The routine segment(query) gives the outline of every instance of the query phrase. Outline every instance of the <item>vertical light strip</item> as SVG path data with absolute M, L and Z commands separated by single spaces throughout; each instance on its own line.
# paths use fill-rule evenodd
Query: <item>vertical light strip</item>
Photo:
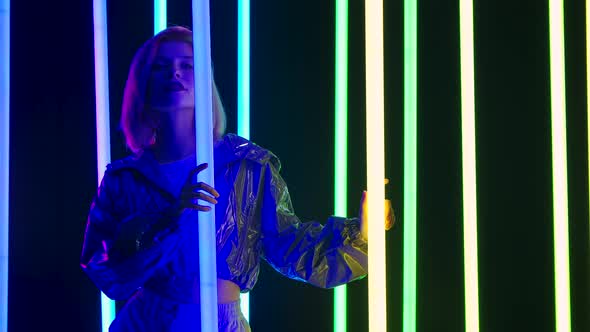
M 0 332 L 7 332 L 8 288 L 8 242 L 9 238 L 8 234 L 9 230 L 9 151 L 10 105 L 9 101 L 10 91 L 10 0 L 0 0 L 0 280 Z
M 347 106 L 348 95 L 348 0 L 336 0 L 335 27 L 335 136 L 334 155 L 335 167 L 334 190 L 334 215 L 343 217 L 347 215 L 347 151 L 348 104 Z M 334 332 L 346 332 L 347 328 L 347 288 L 345 284 L 334 289 Z
M 250 138 L 250 0 L 238 0 L 238 87 L 238 135 L 248 139 Z
M 237 90 L 238 96 L 238 135 L 250 140 L 250 0 L 238 0 L 238 66 Z M 250 298 L 248 293 L 240 295 L 241 303 L 241 309 L 245 318 L 249 321 L 250 305 Z
M 417 36 L 418 25 L 417 0 L 404 0 L 404 7 L 404 201 L 403 218 L 404 222 L 403 247 L 403 332 L 416 332 L 417 282 L 416 274 L 417 270 L 417 167 L 417 72 L 418 51 Z
M 167 0 L 154 0 L 154 35 L 165 29 L 167 25 Z
M 110 162 L 110 136 L 109 113 L 108 72 L 108 52 L 106 0 L 93 0 L 94 35 L 95 76 L 96 119 L 97 149 L 97 162 L 98 182 L 100 186 L 106 165 Z M 115 301 L 110 300 L 104 293 L 101 293 L 101 303 L 102 331 L 108 331 L 109 326 L 114 319 L 115 315 Z
M 590 1 L 586 0 L 585 4 L 586 8 L 586 19 L 585 17 L 586 25 L 586 54 L 587 62 L 586 60 L 587 88 L 587 117 L 588 155 L 588 176 L 589 184 L 588 182 L 589 196 L 590 200 L 590 22 Z M 590 201 L 589 202 L 589 213 L 590 211 Z M 589 233 L 589 241 L 590 239 L 590 231 Z M 590 215 L 589 218 L 590 221 Z
M 370 244 L 368 260 L 369 295 L 369 332 L 383 331 L 387 330 L 386 285 L 385 233 L 384 228 L 385 213 L 384 208 L 384 151 L 384 88 L 383 25 L 383 0 L 366 0 L 365 4 L 366 81 L 367 172 L 368 208 L 368 233 Z
M 563 0 L 549 0 L 549 20 L 550 34 L 549 39 L 550 51 L 551 107 L 552 139 L 553 184 L 554 234 L 555 293 L 556 301 L 555 305 L 556 313 L 556 332 L 571 332 L 570 298 L 568 209 L 567 165 L 566 112 L 565 82 L 564 27 Z
M 475 82 L 474 63 L 474 51 L 473 0 L 460 0 L 460 7 L 461 83 L 462 133 L 462 160 L 463 182 L 463 219 L 464 255 L 465 303 L 465 331 L 470 332 L 479 332 L 478 273 L 477 219 L 476 162 L 475 108 L 474 86 Z
M 195 95 L 196 156 L 197 164 L 208 163 L 208 168 L 198 174 L 197 179 L 214 187 L 213 128 L 212 103 L 212 86 L 209 0 L 192 0 L 193 41 L 194 63 Z M 208 212 L 198 212 L 199 260 L 200 267 L 201 331 L 206 332 L 218 332 L 217 287 L 215 227 L 215 205 L 209 205 L 212 209 Z

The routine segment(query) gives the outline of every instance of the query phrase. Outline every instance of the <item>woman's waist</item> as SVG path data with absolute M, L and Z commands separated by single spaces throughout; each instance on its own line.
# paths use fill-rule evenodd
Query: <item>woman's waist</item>
M 185 278 L 178 276 L 171 276 L 167 278 L 151 278 L 144 286 L 144 287 L 162 296 L 179 302 L 188 303 L 200 303 L 200 285 L 199 278 Z M 223 279 L 217 278 L 217 299 L 220 304 L 235 302 L 239 300 L 240 294 L 240 289 L 238 285 L 231 281 Z

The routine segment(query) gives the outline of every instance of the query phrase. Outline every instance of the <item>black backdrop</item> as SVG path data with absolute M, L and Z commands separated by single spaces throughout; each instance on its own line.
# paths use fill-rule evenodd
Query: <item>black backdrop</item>
M 99 293 L 78 266 L 86 215 L 96 188 L 92 1 L 12 1 L 11 108 L 9 331 L 99 331 Z M 480 322 L 482 331 L 554 331 L 550 113 L 547 5 L 542 1 L 495 0 L 475 2 L 478 197 L 479 207 Z M 283 174 L 290 188 L 295 208 L 300 218 L 323 220 L 332 213 L 333 144 L 334 32 L 334 1 L 301 0 L 297 1 L 252 1 L 252 140 L 276 153 L 284 163 Z M 418 331 L 460 331 L 464 329 L 460 123 L 459 1 L 422 1 L 419 10 Z M 588 191 L 585 95 L 584 6 L 582 1 L 566 0 L 569 172 L 572 323 L 574 332 L 590 331 Z M 251 295 L 253 331 L 331 331 L 332 292 L 284 279 L 264 264 L 259 283 Z M 399 216 L 403 215 L 403 3 L 389 0 L 385 2 L 386 110 L 386 175 L 392 180 L 387 192 Z M 132 54 L 152 33 L 152 4 L 148 0 L 109 1 L 109 46 L 112 158 L 117 160 L 126 154 L 118 127 L 122 92 Z M 349 216 L 356 215 L 365 176 L 363 2 L 350 0 Z M 216 78 L 227 109 L 230 133 L 236 130 L 236 1 L 212 1 L 213 56 Z M 388 234 L 388 261 L 389 331 L 401 331 L 402 285 L 401 275 L 403 219 Z M 366 279 L 349 285 L 349 331 L 366 331 Z M 190 26 L 190 1 L 169 1 L 169 24 Z

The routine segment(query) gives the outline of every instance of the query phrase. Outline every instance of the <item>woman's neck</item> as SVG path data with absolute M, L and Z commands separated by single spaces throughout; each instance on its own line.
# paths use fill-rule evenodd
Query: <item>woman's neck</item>
M 156 144 L 154 151 L 157 159 L 161 162 L 167 162 L 179 160 L 195 153 L 195 134 L 194 113 L 189 109 L 179 109 L 171 111 L 160 112 L 160 120 L 159 129 L 156 135 Z

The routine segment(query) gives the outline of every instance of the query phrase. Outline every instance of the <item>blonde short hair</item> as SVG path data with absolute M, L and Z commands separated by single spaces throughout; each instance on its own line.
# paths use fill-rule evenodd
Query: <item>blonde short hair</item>
M 193 37 L 192 31 L 183 27 L 176 26 L 167 28 L 145 42 L 136 53 L 132 61 L 124 91 L 121 118 L 121 128 L 125 138 L 126 144 L 134 153 L 138 154 L 155 143 L 154 134 L 158 127 L 156 114 L 150 110 L 148 99 L 149 81 L 152 66 L 161 44 L 167 41 L 179 41 L 189 43 L 192 47 Z M 214 141 L 218 140 L 224 135 L 226 128 L 226 116 L 216 84 L 212 80 L 213 130 Z

